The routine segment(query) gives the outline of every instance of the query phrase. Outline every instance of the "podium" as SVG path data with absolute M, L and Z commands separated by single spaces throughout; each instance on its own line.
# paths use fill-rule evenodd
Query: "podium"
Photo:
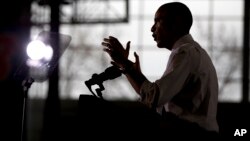
M 136 137 L 142 133 L 144 134 L 148 132 L 149 133 L 156 130 L 159 124 L 159 115 L 154 112 L 150 110 L 139 102 L 131 101 L 107 101 L 103 99 L 90 95 L 80 95 L 78 105 L 78 131 L 81 139 L 89 137 L 91 138 L 95 137 L 99 138 L 101 135 L 108 139 L 113 138 L 111 137 L 116 136 Z

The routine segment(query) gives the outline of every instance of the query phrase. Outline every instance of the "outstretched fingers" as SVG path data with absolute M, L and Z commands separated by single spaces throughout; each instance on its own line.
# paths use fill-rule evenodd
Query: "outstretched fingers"
M 112 46 L 107 42 L 103 42 L 101 43 L 103 47 L 104 46 L 103 50 L 109 54 L 112 54 L 110 53 L 114 50 L 110 47 Z
M 140 62 L 139 57 L 136 52 L 134 52 L 135 60 L 135 65 L 138 70 L 141 71 L 140 66 Z
M 135 63 L 139 63 L 139 57 L 135 51 L 134 53 L 135 59 Z
M 126 45 L 125 54 L 126 52 L 125 57 L 128 58 L 130 49 L 130 41 L 128 41 Z

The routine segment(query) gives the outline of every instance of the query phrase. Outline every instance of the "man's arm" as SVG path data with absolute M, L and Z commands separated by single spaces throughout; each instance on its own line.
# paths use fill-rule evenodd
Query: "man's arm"
M 147 80 L 146 78 L 141 71 L 140 67 L 139 58 L 137 54 L 135 53 L 134 53 L 136 60 L 136 62 L 135 63 L 131 62 L 133 61 L 127 60 L 123 67 L 123 71 L 127 78 L 130 83 L 136 92 L 140 95 L 140 90 L 142 85 L 145 80 Z
M 130 46 L 130 41 L 127 43 L 126 48 L 127 49 L 124 49 L 120 42 L 115 37 L 109 36 L 109 38 L 104 38 L 104 40 L 101 44 L 105 47 L 104 48 L 103 50 L 109 54 L 112 60 L 112 64 L 123 70 L 128 80 L 137 93 L 140 94 L 140 89 L 143 83 L 146 79 L 144 75 L 142 73 L 140 67 L 139 58 L 137 54 L 135 52 L 134 55 L 136 59 L 136 62 L 134 63 L 128 59 L 129 52 Z
M 145 76 L 143 74 L 140 68 L 140 64 L 139 57 L 135 52 L 134 55 L 136 60 L 135 63 L 134 63 L 128 59 L 129 52 L 130 46 L 130 42 L 128 42 L 125 50 L 121 44 L 115 37 L 109 36 L 109 38 L 104 38 L 104 40 L 101 45 L 105 46 L 103 50 L 109 54 L 112 60 L 111 63 L 116 66 L 120 69 L 123 70 L 123 74 L 125 74 L 129 82 L 140 97 L 140 101 L 146 105 L 150 107 L 156 107 L 157 105 L 158 98 L 159 94 L 159 87 L 154 83 L 149 82 Z
M 159 89 L 157 85 L 157 84 L 149 82 L 146 77 L 145 77 L 141 71 L 140 66 L 138 54 L 134 53 L 136 59 L 135 63 L 134 63 L 129 60 L 127 60 L 123 67 L 123 72 L 126 76 L 128 80 L 134 89 L 140 96 L 140 101 L 149 107 L 154 109 L 156 108 L 158 103 Z

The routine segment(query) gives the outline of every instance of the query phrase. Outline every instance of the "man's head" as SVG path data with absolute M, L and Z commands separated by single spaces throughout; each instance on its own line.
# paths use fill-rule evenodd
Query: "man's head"
M 161 48 L 166 48 L 170 50 L 172 49 L 172 47 L 177 40 L 184 35 L 188 34 L 192 25 L 193 20 L 191 11 L 189 9 L 185 4 L 178 2 L 170 2 L 172 3 L 168 3 L 161 5 L 155 14 L 155 20 L 154 24 L 151 29 L 153 33 L 154 40 L 157 42 L 157 46 Z

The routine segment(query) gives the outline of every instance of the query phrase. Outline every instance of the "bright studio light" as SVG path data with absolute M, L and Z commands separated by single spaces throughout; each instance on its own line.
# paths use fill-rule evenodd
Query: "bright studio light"
M 26 52 L 29 58 L 28 59 L 26 63 L 30 68 L 30 77 L 31 77 L 37 81 L 41 81 L 41 82 L 47 79 L 47 75 L 50 64 L 49 64 L 53 55 L 53 50 L 51 46 L 49 45 L 47 45 L 40 40 L 34 40 L 29 43 L 26 49 Z
M 29 77 L 33 78 L 36 82 L 42 82 L 46 81 L 53 71 L 59 60 L 58 60 L 61 55 L 61 52 L 63 52 L 68 46 L 71 40 L 71 36 L 58 33 L 54 32 L 43 31 L 38 34 L 38 35 L 35 40 L 32 40 L 26 47 L 26 51 L 27 57 L 26 64 L 29 68 Z M 54 48 L 60 51 L 60 54 L 54 54 Z M 58 41 L 58 46 L 54 43 L 57 43 Z M 53 45 L 53 42 L 55 46 L 50 46 Z
M 53 54 L 53 50 L 51 46 L 47 45 L 45 45 L 42 41 L 38 40 L 33 40 L 35 41 L 30 42 L 27 47 L 26 51 L 28 56 L 29 56 L 30 59 L 38 61 L 41 60 L 50 61 L 50 58 L 51 60 Z

